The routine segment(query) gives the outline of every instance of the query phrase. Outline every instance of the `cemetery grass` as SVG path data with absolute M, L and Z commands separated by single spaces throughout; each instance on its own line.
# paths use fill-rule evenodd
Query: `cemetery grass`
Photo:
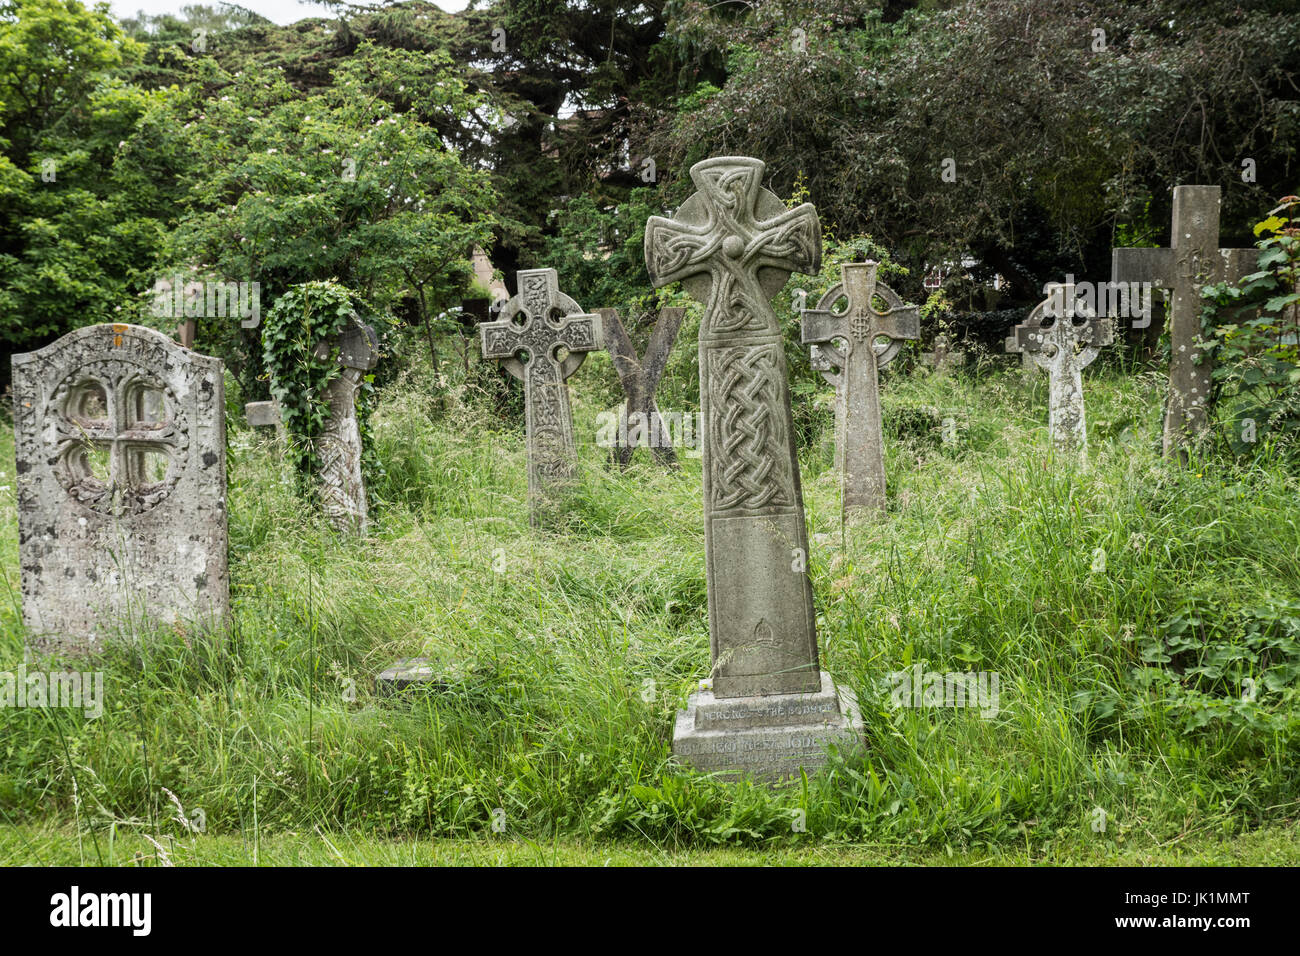
M 1092 462 L 1086 468 L 1053 453 L 1046 442 L 1046 378 L 1003 369 L 932 374 L 891 368 L 883 381 L 890 516 L 840 535 L 828 392 L 799 416 L 817 427 L 801 454 L 820 642 L 829 672 L 858 692 L 867 732 L 864 755 L 835 755 L 825 772 L 778 789 L 720 782 L 678 770 L 669 762 L 673 714 L 709 668 L 698 459 L 671 473 L 640 460 L 625 474 L 606 467 L 583 378 L 614 375 L 601 354 L 581 371 L 572 394 L 583 467 L 562 520 L 543 533 L 528 529 L 523 441 L 475 401 L 432 397 L 433 389 L 411 381 L 387 389 L 375 415 L 377 525 L 365 543 L 337 538 L 310 512 L 268 440 L 232 423 L 229 494 L 233 627 L 221 635 L 123 622 L 123 638 L 93 665 L 104 672 L 105 711 L 97 720 L 70 709 L 0 708 L 0 844 L 4 856 L 96 860 L 112 838 L 134 852 L 145 835 L 176 848 L 182 862 L 245 862 L 253 840 L 276 862 L 403 862 L 404 846 L 459 846 L 466 861 L 490 859 L 494 840 L 520 848 L 512 860 L 599 862 L 613 854 L 685 853 L 720 862 L 825 851 L 844 862 L 1075 862 L 1169 862 L 1189 847 L 1208 861 L 1294 862 L 1300 785 L 1296 683 L 1300 667 L 1300 511 L 1294 474 L 1266 454 L 1246 467 L 1209 459 L 1178 469 L 1158 459 L 1162 373 L 1095 367 L 1085 377 Z M 925 671 L 998 673 L 998 709 L 891 707 L 887 674 L 920 664 Z M 0 552 L 9 597 L 0 610 L 0 672 L 24 665 L 11 438 L 4 439 Z M 372 676 L 401 657 L 433 657 L 443 678 L 436 694 L 375 697 Z M 28 669 L 87 669 L 82 662 L 32 660 Z

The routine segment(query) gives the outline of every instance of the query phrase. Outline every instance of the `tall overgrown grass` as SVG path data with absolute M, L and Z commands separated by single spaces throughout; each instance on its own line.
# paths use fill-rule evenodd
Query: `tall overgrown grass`
M 384 476 L 372 487 L 378 518 L 368 540 L 337 537 L 299 499 L 271 440 L 232 423 L 229 486 L 233 620 L 229 633 L 210 635 L 173 628 L 138 633 L 102 658 L 108 706 L 97 721 L 70 710 L 0 709 L 0 820 L 76 822 L 90 846 L 109 823 L 151 834 L 178 831 L 170 791 L 214 833 L 348 828 L 377 835 L 465 835 L 497 827 L 525 836 L 642 837 L 687 844 L 827 839 L 954 847 L 1173 839 L 1191 833 L 1230 833 L 1295 817 L 1300 800 L 1300 665 L 1288 650 L 1300 640 L 1300 519 L 1296 479 L 1283 464 L 1169 466 L 1156 457 L 1162 376 L 1090 369 L 1086 384 L 1091 445 L 1088 464 L 1052 453 L 1046 439 L 1046 377 L 1005 369 L 933 375 L 891 368 L 884 385 L 890 515 L 840 534 L 837 477 L 831 468 L 829 393 L 809 407 L 823 434 L 802 453 L 820 644 L 830 673 L 859 693 L 869 747 L 783 789 L 722 783 L 677 769 L 669 762 L 673 713 L 710 667 L 698 459 L 669 473 L 644 460 L 620 474 L 594 445 L 596 404 L 583 382 L 612 376 L 607 356 L 594 355 L 572 383 L 583 470 L 562 526 L 534 533 L 528 526 L 523 440 L 468 393 L 452 392 L 435 407 L 419 374 L 388 387 L 373 420 Z M 919 661 L 927 670 L 998 672 L 1001 709 L 989 719 L 970 709 L 891 709 L 885 676 Z M 11 438 L 5 438 L 0 495 L 0 556 L 10 599 L 0 614 L 0 671 L 23 663 Z M 373 675 L 402 657 L 434 657 L 443 676 L 442 690 L 387 699 L 373 695 Z M 807 832 L 791 827 L 801 809 Z

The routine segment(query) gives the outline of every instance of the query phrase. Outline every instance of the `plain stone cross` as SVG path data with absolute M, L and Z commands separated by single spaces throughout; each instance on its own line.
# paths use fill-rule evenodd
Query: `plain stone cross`
M 1112 282 L 1150 282 L 1173 293 L 1168 311 L 1171 351 L 1169 386 L 1163 433 L 1163 455 L 1183 457 L 1183 447 L 1208 429 L 1207 403 L 1210 392 L 1212 370 L 1208 356 L 1195 344 L 1200 336 L 1201 288 L 1220 281 L 1234 281 L 1256 268 L 1257 249 L 1218 248 L 1221 190 L 1218 186 L 1187 185 L 1174 188 L 1171 239 L 1169 248 L 1119 248 L 1113 249 Z
M 509 374 L 524 382 L 524 393 L 530 520 L 536 527 L 550 493 L 572 480 L 576 450 L 566 380 L 577 371 L 588 353 L 602 348 L 602 325 L 600 315 L 584 313 L 574 300 L 560 291 L 555 269 L 518 270 L 518 293 L 502 306 L 499 319 L 479 324 L 483 358 L 498 361 Z
M 949 366 L 964 365 L 966 357 L 965 351 L 953 351 L 947 336 L 941 333 L 935 337 L 931 352 L 923 353 L 920 357 L 922 364 L 938 369 Z
M 373 328 L 354 317 L 337 339 L 317 344 L 315 352 L 317 359 L 326 360 L 336 351 L 340 374 L 327 384 L 325 396 L 329 407 L 329 415 L 322 433 L 315 440 L 315 449 L 320 464 L 317 479 L 323 509 L 333 526 L 341 531 L 365 533 L 368 526 L 368 505 L 362 470 L 362 443 L 356 411 L 356 395 L 364 374 L 376 367 L 379 356 L 379 343 Z
M 699 341 L 706 572 L 713 667 L 713 688 L 693 694 L 674 731 L 674 752 L 700 769 L 743 770 L 759 777 L 788 775 L 823 761 L 826 742 L 851 740 L 853 733 L 831 682 L 819 669 L 811 585 L 807 571 L 808 542 L 794 438 L 782 331 L 769 302 L 794 270 L 814 274 L 820 266 L 820 227 L 811 203 L 789 209 L 761 184 L 766 164 L 750 157 L 718 157 L 695 164 L 689 173 L 697 189 L 672 219 L 651 216 L 646 225 L 645 248 L 648 271 L 656 288 L 678 280 L 705 306 Z
M 629 434 L 628 420 L 639 420 L 651 435 L 650 448 L 655 459 L 668 466 L 676 465 L 676 458 L 671 443 L 663 443 L 667 434 L 654 397 L 656 388 L 668 361 L 685 313 L 684 308 L 671 307 L 660 310 L 643 359 L 639 359 L 634 346 L 615 309 L 599 309 L 607 345 L 626 397 L 618 432 L 621 437 Z M 629 464 L 636 444 L 630 441 L 623 441 L 614 448 L 614 458 L 623 469 Z
M 1014 334 L 1019 350 L 1029 355 L 1034 363 L 1049 374 L 1049 434 L 1054 445 L 1064 450 L 1083 450 L 1086 446 L 1086 423 L 1082 387 L 1081 370 L 1095 360 L 1101 347 L 1112 343 L 1114 339 L 1113 321 L 1108 318 L 1097 318 L 1085 303 L 1075 299 L 1075 284 L 1050 283 L 1047 287 L 1047 298 L 1032 310 L 1025 323 L 1016 326 Z
M 851 511 L 866 509 L 884 510 L 886 501 L 883 445 L 878 377 L 882 353 L 892 358 L 907 340 L 919 338 L 919 314 L 914 307 L 905 306 L 897 295 L 877 279 L 877 262 L 841 264 L 841 281 L 825 293 L 816 309 L 801 312 L 802 343 L 834 348 L 840 359 L 838 401 L 842 402 L 844 421 L 842 487 L 842 512 L 846 521 Z M 842 312 L 832 311 L 835 304 L 844 297 L 848 303 Z M 889 343 L 879 354 L 876 345 L 883 338 Z M 882 310 L 875 308 L 877 298 L 886 307 Z

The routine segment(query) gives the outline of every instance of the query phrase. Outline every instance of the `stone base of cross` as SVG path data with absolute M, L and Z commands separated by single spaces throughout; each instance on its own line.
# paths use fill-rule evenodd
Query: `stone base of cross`
M 1058 449 L 1083 451 L 1086 447 L 1086 424 L 1081 377 L 1081 370 L 1095 360 L 1101 347 L 1114 341 L 1114 322 L 1108 318 L 1097 318 L 1090 307 L 1075 298 L 1075 284 L 1050 283 L 1047 287 L 1047 298 L 1032 310 L 1026 321 L 1015 327 L 1014 334 L 1019 349 L 1029 356 L 1036 366 L 1049 373 L 1049 435 Z

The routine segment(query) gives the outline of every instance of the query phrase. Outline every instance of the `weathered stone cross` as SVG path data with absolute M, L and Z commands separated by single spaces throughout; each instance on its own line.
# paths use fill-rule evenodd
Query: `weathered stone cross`
M 1220 281 L 1233 281 L 1256 268 L 1257 249 L 1220 249 L 1218 245 L 1221 193 L 1219 186 L 1186 185 L 1174 188 L 1171 239 L 1169 248 L 1117 248 L 1113 250 L 1112 282 L 1150 282 L 1173 293 L 1168 311 L 1171 351 L 1169 382 L 1163 437 L 1163 455 L 1185 457 L 1184 446 L 1208 429 L 1207 403 L 1210 392 L 1212 370 L 1208 357 L 1196 345 L 1200 332 L 1201 288 Z
M 638 358 L 634 346 L 615 309 L 609 308 L 599 309 L 608 349 L 626 396 L 618 433 L 621 437 L 629 434 L 628 422 L 634 414 L 651 435 L 650 448 L 655 459 L 668 466 L 676 465 L 676 457 L 671 444 L 663 444 L 667 433 L 654 398 L 655 389 L 669 359 L 685 312 L 683 308 L 669 307 L 660 311 L 643 360 Z M 614 447 L 614 458 L 622 468 L 627 468 L 637 443 L 624 441 Z
M 945 367 L 965 364 L 966 356 L 965 351 L 954 351 L 946 335 L 941 333 L 935 337 L 931 352 L 921 354 L 920 359 L 923 364 L 938 369 Z
M 842 487 L 842 516 L 847 520 L 850 512 L 862 509 L 885 510 L 885 479 L 878 377 L 878 367 L 899 352 L 905 339 L 919 338 L 919 314 L 876 278 L 877 262 L 841 264 L 841 282 L 829 289 L 815 309 L 801 312 L 802 342 L 835 350 L 822 361 L 833 361 L 835 355 L 841 356 L 837 402 L 842 402 L 844 419 Z M 842 297 L 848 298 L 844 312 L 832 312 L 832 307 Z M 878 353 L 877 344 L 880 339 L 889 339 L 887 347 Z M 886 307 L 881 311 L 875 307 L 876 298 Z M 835 340 L 845 343 L 842 349 L 834 347 Z
M 820 228 L 814 207 L 808 203 L 791 210 L 761 184 L 766 164 L 750 157 L 718 157 L 695 164 L 689 173 L 698 190 L 679 208 L 676 220 L 651 216 L 646 225 L 645 249 L 648 271 L 656 288 L 681 279 L 688 292 L 706 304 L 699 340 L 700 389 L 704 428 L 702 451 L 706 565 L 713 672 L 712 690 L 695 693 L 677 721 L 673 751 L 701 769 L 742 769 L 760 777 L 788 775 L 822 762 L 826 742 L 854 737 L 831 682 L 819 669 L 811 586 L 807 571 L 808 542 L 795 448 L 782 333 L 769 301 L 794 270 L 815 273 L 820 265 Z
M 1047 287 L 1047 298 L 1033 309 L 1025 322 L 1015 327 L 1014 336 L 1018 349 L 1049 374 L 1049 434 L 1053 443 L 1063 450 L 1083 450 L 1086 446 L 1086 423 L 1080 370 L 1095 360 L 1101 347 L 1112 343 L 1114 339 L 1113 319 L 1096 317 L 1086 303 L 1075 299 L 1075 284 L 1050 283 Z
M 579 304 L 559 290 L 555 269 L 518 270 L 518 293 L 503 305 L 499 319 L 479 324 L 483 358 L 497 360 L 510 375 L 524 382 L 524 396 L 531 523 L 537 525 L 551 492 L 573 479 L 576 450 L 566 379 L 576 372 L 589 352 L 602 348 L 602 327 L 600 315 L 583 313 Z

